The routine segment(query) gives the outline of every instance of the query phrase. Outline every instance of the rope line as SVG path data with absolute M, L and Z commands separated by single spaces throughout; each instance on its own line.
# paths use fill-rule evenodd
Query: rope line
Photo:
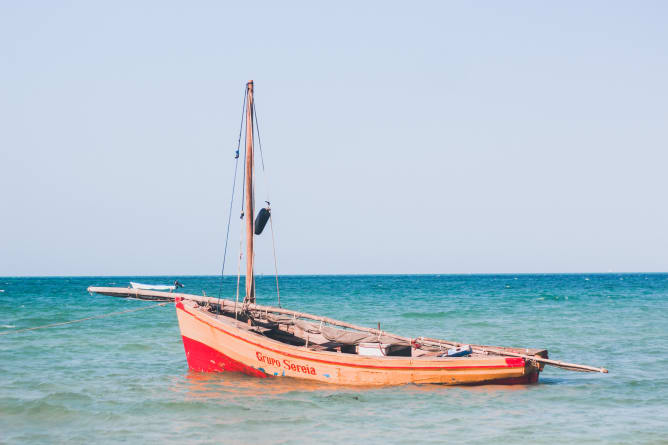
M 254 101 L 252 105 L 252 109 L 254 118 L 254 123 L 258 140 L 258 145 L 260 152 L 261 163 L 266 195 L 267 197 L 266 202 L 268 207 L 271 208 L 268 178 L 265 169 L 261 139 L 259 125 L 259 118 L 257 114 Z M 275 270 L 275 277 L 277 293 L 278 305 L 281 308 L 280 299 L 280 295 L 278 275 L 277 259 L 275 243 L 275 237 L 273 227 L 273 217 L 270 212 L 270 218 L 269 216 L 272 239 L 272 247 Z
M 240 224 L 239 256 L 238 263 L 238 270 L 236 288 L 235 314 L 235 319 L 237 319 L 238 315 L 237 307 L 239 302 L 240 280 L 241 264 L 242 260 L 243 250 L 243 228 L 244 230 L 243 224 Z
M 279 309 L 281 307 L 280 298 L 279 283 L 278 279 L 277 258 L 275 245 L 275 241 L 273 225 L 273 218 L 271 214 L 270 215 L 270 226 L 272 237 L 272 244 L 274 260 L 275 272 L 275 277 L 277 293 L 278 305 Z
M 99 319 L 122 314 L 128 313 L 164 306 L 172 302 L 166 302 L 150 306 L 143 307 L 121 311 L 114 312 L 93 316 L 83 318 L 64 322 L 55 323 L 33 327 L 7 331 L 0 332 L 0 335 L 4 335 L 35 330 L 76 323 L 94 319 Z
M 266 191 L 267 201 L 270 201 L 268 181 L 265 169 L 261 139 L 260 135 L 259 122 L 259 118 L 258 118 L 255 106 L 255 100 L 252 106 L 252 110 L 254 118 L 255 132 L 257 135 L 258 141 L 258 145 L 260 152 L 260 156 L 263 175 L 263 179 L 265 186 Z
M 243 172 L 242 188 L 241 207 L 241 217 L 243 218 L 244 214 L 245 194 L 246 172 L 246 168 L 244 167 Z M 247 142 L 245 137 L 244 140 L 244 166 L 245 166 L 246 162 L 247 152 Z M 247 100 L 248 88 L 246 88 L 246 96 L 244 100 L 244 112 L 245 112 L 246 104 Z M 245 124 L 247 128 L 248 125 L 247 118 Z M 245 117 L 245 113 L 243 117 L 242 115 L 242 119 L 246 118 Z M 243 119 L 241 124 L 243 125 Z M 251 124 L 252 126 L 252 121 Z
M 238 168 L 238 162 L 240 154 L 240 144 L 244 119 L 244 111 L 247 99 L 247 90 L 245 91 L 242 109 L 242 113 L 239 132 L 237 148 L 235 152 L 235 164 L 233 184 L 231 198 L 228 215 L 228 220 L 225 243 L 223 261 L 221 272 L 221 280 L 218 296 L 219 304 L 222 293 L 227 250 L 228 248 L 229 234 L 235 193 Z M 220 309 L 220 305 L 218 305 L 218 312 Z

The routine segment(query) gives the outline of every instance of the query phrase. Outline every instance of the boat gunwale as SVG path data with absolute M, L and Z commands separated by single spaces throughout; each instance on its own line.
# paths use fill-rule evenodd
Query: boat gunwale
M 393 356 L 373 357 L 350 354 L 344 359 L 352 359 L 363 363 L 351 363 L 341 361 L 342 353 L 327 351 L 320 351 L 306 350 L 301 347 L 284 343 L 255 332 L 249 331 L 211 316 L 196 305 L 194 308 L 199 314 L 192 312 L 186 308 L 182 301 L 176 303 L 176 310 L 181 310 L 209 326 L 237 339 L 272 352 L 303 360 L 308 360 L 327 364 L 357 368 L 404 370 L 451 370 L 484 369 L 526 368 L 529 364 L 525 359 L 513 357 L 494 356 L 477 358 L 469 357 L 411 357 Z M 497 361 L 501 363 L 493 365 L 462 365 L 458 366 L 452 363 L 466 360 Z M 375 365 L 368 362 L 375 362 L 379 360 L 406 362 L 409 366 L 391 366 Z M 227 331 L 221 327 L 197 315 L 202 315 L 221 325 L 235 329 L 240 333 L 252 338 L 247 338 Z M 412 364 L 416 360 L 437 366 L 416 366 Z M 322 359 L 317 356 L 336 357 L 340 360 L 333 361 Z M 275 349 L 261 343 L 275 344 L 282 349 Z M 509 363 L 516 363 L 522 359 L 522 364 L 515 365 Z M 252 341 L 255 336 L 259 342 Z

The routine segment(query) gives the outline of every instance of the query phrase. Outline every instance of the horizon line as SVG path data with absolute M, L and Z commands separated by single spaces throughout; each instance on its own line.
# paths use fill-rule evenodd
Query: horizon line
M 486 276 L 509 275 L 623 275 L 646 274 L 668 274 L 668 271 L 624 272 L 607 271 L 609 272 L 481 272 L 459 273 L 341 273 L 337 274 L 327 273 L 297 274 L 279 274 L 278 277 L 296 277 L 319 276 L 444 276 Z M 0 278 L 99 278 L 134 277 L 219 277 L 222 275 L 214 274 L 185 274 L 129 275 L 126 274 L 122 275 L 0 275 Z M 255 274 L 255 277 L 275 277 L 275 274 Z M 222 277 L 230 278 L 238 276 L 227 274 Z M 245 274 L 240 276 L 245 278 Z

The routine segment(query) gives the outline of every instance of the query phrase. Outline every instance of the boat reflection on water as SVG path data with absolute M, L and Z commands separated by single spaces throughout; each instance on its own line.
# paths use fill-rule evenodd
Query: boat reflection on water
M 484 394 L 498 394 L 528 390 L 534 385 L 484 385 L 452 386 L 432 384 L 409 384 L 391 387 L 339 385 L 332 385 L 315 381 L 293 378 L 277 378 L 259 379 L 240 373 L 205 373 L 189 371 L 178 380 L 172 389 L 176 392 L 182 392 L 187 394 L 189 398 L 199 400 L 215 399 L 223 401 L 240 397 L 264 398 L 292 393 L 319 393 L 323 396 L 330 396 L 334 394 L 362 395 L 366 392 L 373 391 L 396 391 L 418 395 L 422 393 L 432 394 L 442 392 L 444 397 L 455 397 L 471 393 Z
M 362 391 L 374 389 L 378 389 L 378 386 L 371 385 L 367 386 L 333 385 L 316 381 L 293 378 L 275 378 L 259 379 L 240 373 L 205 373 L 188 371 L 179 382 L 174 390 L 181 391 L 185 389 L 192 398 L 219 398 L 225 395 L 250 397 L 279 395 L 292 392 L 315 392 L 319 391 L 326 392 Z

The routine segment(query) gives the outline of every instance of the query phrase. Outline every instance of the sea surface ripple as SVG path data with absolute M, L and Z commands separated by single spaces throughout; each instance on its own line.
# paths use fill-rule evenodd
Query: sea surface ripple
M 476 275 L 280 276 L 282 306 L 372 326 L 408 336 L 423 335 L 473 343 L 548 348 L 552 358 L 607 367 L 611 374 L 574 373 L 547 367 L 538 385 L 461 387 L 414 385 L 380 388 L 338 387 L 289 379 L 257 379 L 235 374 L 203 374 L 188 371 L 173 305 L 47 329 L 0 336 L 0 443 L 123 443 L 128 442 L 261 444 L 324 443 L 572 443 L 668 443 L 668 274 L 591 274 L 587 275 Z M 218 296 L 221 277 L 100 277 L 0 278 L 0 332 L 71 320 L 155 304 L 148 302 L 87 294 L 87 286 L 125 286 L 131 281 L 167 283 L 176 278 L 185 283 L 188 292 Z M 258 302 L 275 305 L 274 277 L 257 277 Z M 222 288 L 227 299 L 234 294 L 236 279 L 226 276 Z

